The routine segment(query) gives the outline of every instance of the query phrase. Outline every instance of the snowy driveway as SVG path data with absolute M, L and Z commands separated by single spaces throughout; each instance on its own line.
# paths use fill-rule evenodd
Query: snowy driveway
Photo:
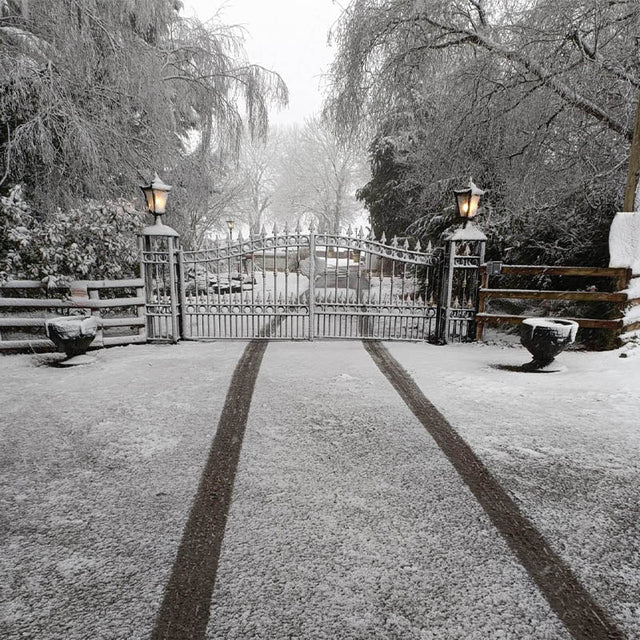
M 270 343 L 266 349 L 253 394 L 204 638 L 263 638 L 461 638 L 555 639 L 571 637 L 452 464 L 380 371 L 360 342 Z M 33 355 L 0 358 L 2 406 L 2 572 L 0 634 L 3 638 L 149 638 L 223 407 L 230 379 L 246 345 L 242 343 L 184 344 L 172 347 L 131 347 L 99 352 L 96 366 L 65 371 L 36 365 Z M 491 366 L 525 362 L 524 350 L 472 345 L 391 344 L 386 346 L 481 459 L 508 494 L 627 637 L 640 637 L 640 565 L 638 511 L 640 435 L 640 356 L 620 360 L 617 353 L 567 353 L 560 356 L 568 371 L 554 375 L 514 373 Z

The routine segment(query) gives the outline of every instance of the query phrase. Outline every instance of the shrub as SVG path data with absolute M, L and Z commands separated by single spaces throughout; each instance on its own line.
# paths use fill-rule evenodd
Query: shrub
M 102 203 L 92 200 L 85 200 L 76 207 L 65 211 L 58 209 L 43 219 L 34 214 L 32 208 L 24 198 L 20 185 L 12 188 L 7 197 L 0 197 L 0 281 L 23 278 L 41 280 L 50 288 L 67 283 L 75 279 L 120 279 L 134 276 L 137 272 L 139 259 L 136 236 L 142 226 L 142 214 L 134 209 L 130 202 L 122 200 Z

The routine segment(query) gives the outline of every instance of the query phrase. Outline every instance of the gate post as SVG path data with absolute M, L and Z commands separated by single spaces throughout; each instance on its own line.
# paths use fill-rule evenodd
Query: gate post
M 452 341 L 471 341 L 475 335 L 475 318 L 478 293 L 480 268 L 484 261 L 487 236 L 470 222 L 466 227 L 458 229 L 445 239 L 445 256 L 443 264 L 442 282 L 437 320 L 437 332 L 438 340 L 442 345 Z
M 166 342 L 177 343 L 181 336 L 180 321 L 179 289 L 181 285 L 178 271 L 180 262 L 179 250 L 179 235 L 174 229 L 161 223 L 158 215 L 155 224 L 145 227 L 139 236 L 141 275 L 144 281 L 147 340 L 151 342 Z
M 311 221 L 309 232 L 309 249 L 310 253 L 309 258 L 309 340 L 313 341 L 315 334 L 315 272 L 316 250 L 316 237 L 314 224 Z

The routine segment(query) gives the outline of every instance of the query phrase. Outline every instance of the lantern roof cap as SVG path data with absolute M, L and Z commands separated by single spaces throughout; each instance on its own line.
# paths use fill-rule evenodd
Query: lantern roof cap
M 151 189 L 165 191 L 170 191 L 173 187 L 163 182 L 156 171 L 152 180 L 150 184 L 141 186 L 142 189 Z
M 486 190 L 482 190 L 474 183 L 472 178 L 470 178 L 467 187 L 460 189 L 454 189 L 454 194 L 462 194 L 471 191 L 472 195 L 483 196 L 486 192 Z

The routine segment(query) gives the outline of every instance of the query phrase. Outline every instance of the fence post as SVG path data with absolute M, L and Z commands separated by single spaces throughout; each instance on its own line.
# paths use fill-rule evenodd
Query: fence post
M 482 290 L 488 288 L 489 276 L 486 265 L 481 265 L 480 270 L 480 289 L 478 295 L 478 299 L 476 319 L 476 333 L 475 338 L 477 342 L 483 338 L 484 325 L 484 319 L 478 318 L 478 314 L 485 313 L 485 298 Z

